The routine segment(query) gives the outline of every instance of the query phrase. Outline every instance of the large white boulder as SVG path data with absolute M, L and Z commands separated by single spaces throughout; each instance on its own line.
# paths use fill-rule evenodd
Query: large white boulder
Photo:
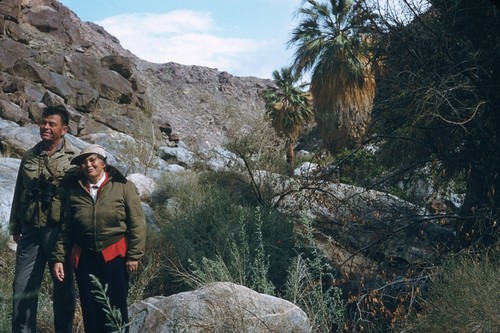
M 298 307 L 292 303 L 282 299 L 268 295 L 259 293 L 243 286 L 227 282 L 214 282 L 194 291 L 184 292 L 167 297 L 162 296 L 152 297 L 131 305 L 129 309 L 129 316 L 131 320 L 130 333 L 146 332 L 151 333 L 165 333 L 184 332 L 195 333 L 208 332 L 281 333 L 310 333 L 310 324 L 307 315 Z

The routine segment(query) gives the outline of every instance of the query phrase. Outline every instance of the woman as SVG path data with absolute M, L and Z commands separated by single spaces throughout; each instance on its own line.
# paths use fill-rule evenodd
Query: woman
M 120 310 L 123 324 L 128 323 L 127 299 L 129 274 L 138 271 L 139 260 L 144 253 L 146 232 L 145 217 L 137 191 L 133 183 L 128 181 L 118 170 L 106 164 L 106 152 L 100 145 L 89 145 L 77 156 L 71 160 L 71 164 L 78 165 L 81 173 L 71 181 L 62 230 L 53 255 L 55 262 L 52 272 L 59 281 L 64 281 L 63 263 L 65 254 L 70 251 L 79 291 L 85 329 L 86 333 L 110 332 L 116 330 L 106 325 L 107 319 L 102 305 L 96 298 L 93 292 L 96 288 L 91 279 L 91 275 L 95 276 L 103 287 L 107 284 L 107 296 L 112 307 Z

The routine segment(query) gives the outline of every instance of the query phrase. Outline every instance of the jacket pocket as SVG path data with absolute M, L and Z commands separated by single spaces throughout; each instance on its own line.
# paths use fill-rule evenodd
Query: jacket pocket
M 22 205 L 22 209 L 19 211 L 22 216 L 20 216 L 22 222 L 23 221 L 25 225 L 26 224 L 30 225 L 36 213 L 38 213 L 38 205 L 36 201 L 32 201 L 30 202 L 26 202 Z
M 62 207 L 61 202 L 58 197 L 54 197 L 51 203 L 50 208 L 49 217 L 52 222 L 59 223 L 62 213 L 61 211 Z

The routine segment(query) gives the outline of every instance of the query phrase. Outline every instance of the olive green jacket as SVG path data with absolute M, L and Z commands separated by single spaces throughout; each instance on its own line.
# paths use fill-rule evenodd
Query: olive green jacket
M 20 234 L 25 230 L 32 228 L 41 228 L 47 226 L 56 225 L 60 225 L 61 212 L 62 208 L 61 204 L 66 192 L 66 182 L 70 174 L 76 172 L 77 168 L 70 164 L 71 159 L 75 157 L 79 153 L 79 149 L 74 146 L 67 140 L 63 140 L 62 148 L 50 156 L 42 156 L 42 141 L 37 144 L 26 152 L 22 159 L 19 169 L 16 182 L 9 223 L 9 231 L 11 235 Z M 41 181 L 37 181 L 37 179 L 46 179 Z
M 115 243 L 125 236 L 127 240 L 127 259 L 136 260 L 140 259 L 144 254 L 146 237 L 146 226 L 145 217 L 137 190 L 134 184 L 126 179 L 120 172 L 111 166 L 107 166 L 108 178 L 100 187 L 96 201 L 90 195 L 85 177 L 81 174 L 72 180 L 65 208 L 62 229 L 53 254 L 53 260 L 62 262 L 75 243 L 85 250 L 100 251 Z

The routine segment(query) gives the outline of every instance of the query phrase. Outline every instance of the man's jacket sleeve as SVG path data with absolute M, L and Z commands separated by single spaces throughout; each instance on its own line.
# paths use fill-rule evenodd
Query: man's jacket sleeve
M 24 190 L 24 184 L 22 180 L 22 171 L 24 160 L 23 160 L 20 165 L 17 176 L 13 199 L 12 201 L 10 217 L 9 222 L 9 231 L 10 235 L 21 234 L 22 230 L 22 224 L 19 217 L 20 215 L 18 211 L 21 204 L 21 197 Z

